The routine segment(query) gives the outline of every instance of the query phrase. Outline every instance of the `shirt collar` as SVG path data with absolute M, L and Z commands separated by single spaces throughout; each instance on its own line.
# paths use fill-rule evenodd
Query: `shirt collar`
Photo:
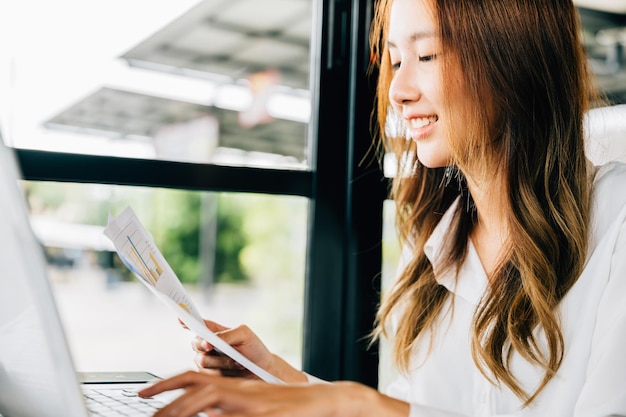
M 484 269 L 472 242 L 468 238 L 468 253 L 463 263 L 460 267 L 457 275 L 454 269 L 442 271 L 443 258 L 445 239 L 450 235 L 454 219 L 454 214 L 461 198 L 457 198 L 444 214 L 424 246 L 424 252 L 433 267 L 436 281 L 445 287 L 451 292 L 458 296 L 475 305 L 479 304 L 482 297 L 487 288 L 488 280 Z

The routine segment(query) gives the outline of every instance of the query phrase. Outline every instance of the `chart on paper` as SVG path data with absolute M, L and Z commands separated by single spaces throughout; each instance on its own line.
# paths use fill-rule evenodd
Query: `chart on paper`
M 127 259 L 131 259 L 133 265 L 138 268 L 140 277 L 146 280 L 152 285 L 156 285 L 164 270 L 156 258 L 155 253 L 149 242 L 142 238 L 137 231 L 129 225 L 128 230 L 123 230 L 127 241 L 122 248 L 123 253 Z
M 145 284 L 151 289 L 167 297 L 194 316 L 200 319 L 200 315 L 175 274 L 155 244 L 150 235 L 142 225 L 132 209 L 128 207 L 121 214 L 114 218 L 110 218 L 104 233 L 113 243 L 120 258 L 129 269 Z

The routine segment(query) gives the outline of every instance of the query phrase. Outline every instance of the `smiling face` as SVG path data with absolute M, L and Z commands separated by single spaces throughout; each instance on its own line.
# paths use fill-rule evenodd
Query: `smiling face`
M 441 73 L 442 67 L 442 51 L 434 14 L 426 0 L 394 0 L 391 8 L 387 46 L 393 74 L 389 90 L 389 99 L 394 110 L 403 121 L 408 131 L 410 138 L 416 142 L 417 156 L 422 165 L 432 168 L 446 166 L 451 162 L 451 154 L 446 137 L 446 125 L 451 122 L 446 116 L 444 109 L 444 97 Z

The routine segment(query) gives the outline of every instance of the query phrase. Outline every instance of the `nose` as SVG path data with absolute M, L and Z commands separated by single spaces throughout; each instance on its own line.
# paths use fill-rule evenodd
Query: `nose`
M 392 104 L 401 105 L 416 101 L 421 97 L 421 91 L 418 84 L 418 78 L 414 71 L 411 71 L 410 65 L 408 63 L 400 66 L 395 72 L 390 85 L 389 92 L 389 98 Z

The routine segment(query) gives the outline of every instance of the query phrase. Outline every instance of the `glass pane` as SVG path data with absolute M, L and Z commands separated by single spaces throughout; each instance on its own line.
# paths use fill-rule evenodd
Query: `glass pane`
M 395 226 L 395 202 L 392 200 L 385 200 L 383 207 L 383 254 L 381 287 L 383 296 L 395 281 L 397 269 L 401 251 Z M 379 367 L 379 389 L 384 392 L 395 376 L 397 371 L 394 366 L 391 359 L 391 348 L 389 342 L 384 339 L 380 342 L 379 352 L 380 356 Z
M 129 1 L 34 0 L 5 2 L 0 7 L 0 35 L 7 41 L 1 59 L 0 90 L 5 114 L 1 116 L 6 138 L 15 147 L 68 152 L 221 164 L 307 169 L 307 126 L 311 109 L 309 90 L 309 48 L 312 0 L 223 0 Z
M 274 352 L 282 356 L 295 367 L 301 367 L 303 300 L 308 199 L 298 197 L 221 193 L 205 193 L 164 189 L 41 182 L 24 182 L 33 228 L 45 248 L 51 280 L 78 370 L 87 371 L 147 370 L 163 376 L 194 367 L 190 333 L 181 327 L 169 309 L 129 272 L 112 250 L 112 245 L 102 233 L 109 213 L 116 215 L 127 206 L 131 206 L 179 277 L 203 316 L 230 327 L 245 324 L 252 328 Z

